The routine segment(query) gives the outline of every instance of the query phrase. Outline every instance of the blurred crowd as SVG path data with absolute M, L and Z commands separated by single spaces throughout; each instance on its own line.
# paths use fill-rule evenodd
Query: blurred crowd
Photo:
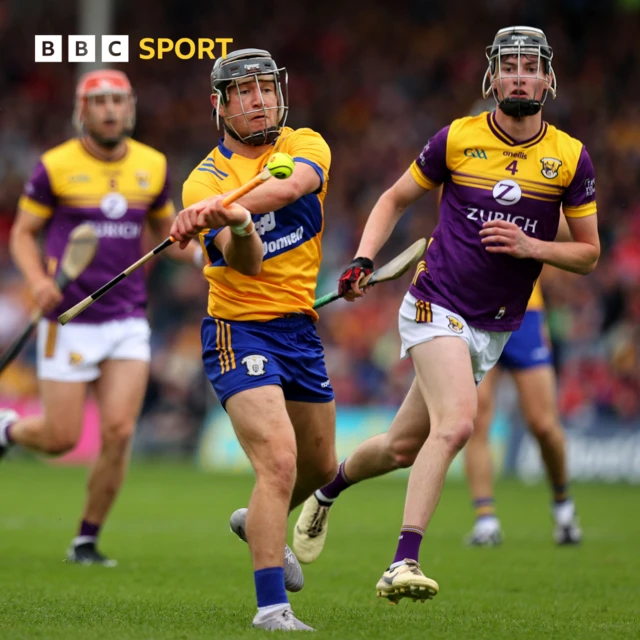
M 543 284 L 560 383 L 559 392 L 563 416 L 572 425 L 586 425 L 606 415 L 630 426 L 640 420 L 640 106 L 640 3 L 635 0 L 561 0 L 516 4 L 506 0 L 373 2 L 363 6 L 330 0 L 320 3 L 272 2 L 260 7 L 245 0 L 224 3 L 139 0 L 127 3 L 116 1 L 113 33 L 130 34 L 131 61 L 121 67 L 129 74 L 138 96 L 136 137 L 168 154 L 176 206 L 181 202 L 181 182 L 220 138 L 210 117 L 210 60 L 138 59 L 137 42 L 144 37 L 233 37 L 233 48 L 265 47 L 289 73 L 290 126 L 311 126 L 327 139 L 333 154 L 318 296 L 335 287 L 338 275 L 353 256 L 365 221 L 378 196 L 408 167 L 431 135 L 456 117 L 468 114 L 477 104 L 486 63 L 484 50 L 499 27 L 524 23 L 544 29 L 553 49 L 559 96 L 545 105 L 544 118 L 585 143 L 595 165 L 602 257 L 596 271 L 585 278 L 545 268 Z M 22 327 L 31 307 L 29 297 L 7 254 L 7 236 L 21 190 L 40 153 L 72 136 L 70 120 L 77 68 L 70 64 L 32 64 L 34 33 L 77 34 L 78 13 L 74 2 L 0 2 L 0 269 L 0 345 L 5 345 Z M 206 286 L 197 271 L 158 258 L 149 270 L 154 350 L 152 378 L 141 430 L 161 440 L 195 432 L 214 399 L 204 380 L 200 363 L 199 324 L 206 308 Z M 380 286 L 358 304 L 336 303 L 323 310 L 319 326 L 337 399 L 343 404 L 399 404 L 411 379 L 411 364 L 399 361 L 397 311 L 409 277 L 399 282 Z M 384 262 L 420 236 L 429 236 L 437 221 L 437 199 L 433 193 L 408 211 L 377 261 Z M 33 393 L 32 347 L 0 382 L 0 393 Z

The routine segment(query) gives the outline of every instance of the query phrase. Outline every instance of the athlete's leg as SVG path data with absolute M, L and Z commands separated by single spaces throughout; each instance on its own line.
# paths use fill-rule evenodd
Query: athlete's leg
M 296 479 L 296 464 L 297 452 L 295 432 L 288 414 L 282 388 L 275 385 L 265 385 L 244 390 L 232 395 L 226 402 L 225 408 L 229 414 L 237 437 L 252 465 L 256 476 L 256 483 L 246 512 L 243 533 L 249 545 L 253 563 L 259 609 L 277 605 L 285 605 L 288 601 L 285 591 L 285 572 L 284 563 L 287 523 L 290 502 Z
M 556 521 L 556 541 L 562 544 L 574 544 L 581 541 L 581 534 L 575 518 L 575 508 L 568 492 L 568 475 L 566 459 L 566 445 L 564 433 L 560 420 L 556 394 L 556 376 L 551 365 L 547 364 L 513 372 L 519 395 L 521 407 L 525 421 L 539 444 L 542 457 L 553 494 L 554 506 L 554 517 Z
M 556 379 L 553 369 L 550 365 L 543 365 L 522 370 L 514 371 L 513 376 L 517 387 L 524 419 L 540 446 L 541 453 L 550 483 L 554 490 L 554 497 L 563 500 L 568 480 L 567 476 L 564 433 L 560 421 L 556 395 Z M 554 489 L 559 488 L 559 492 Z
M 471 436 L 477 409 L 477 395 L 470 351 L 466 341 L 457 337 L 437 337 L 429 341 L 418 344 L 410 349 L 420 390 L 429 410 L 431 432 L 416 459 L 409 478 L 402 527 L 394 561 L 376 585 L 378 595 L 387 598 L 393 602 L 402 597 L 410 597 L 423 600 L 434 596 L 438 591 L 438 584 L 422 573 L 417 562 L 422 538 L 438 503 L 447 471 L 453 459 Z
M 429 433 L 429 416 L 415 379 L 407 395 L 394 419 L 388 432 L 370 438 L 357 447 L 355 451 L 341 464 L 338 473 L 331 482 L 314 493 L 305 503 L 294 529 L 294 549 L 299 560 L 306 563 L 313 562 L 320 554 L 326 541 L 329 508 L 342 491 L 357 482 L 384 474 L 399 468 L 411 466 Z
M 87 498 L 82 518 L 83 522 L 99 527 L 103 525 L 122 485 L 127 469 L 132 439 L 144 397 L 148 380 L 149 366 L 148 362 L 140 360 L 106 360 L 101 365 L 101 375 L 95 384 L 95 394 L 99 409 L 102 440 L 100 454 L 89 475 Z
M 286 407 L 294 429 L 297 445 L 297 475 L 290 508 L 293 509 L 304 501 L 316 490 L 334 477 L 337 469 L 337 463 L 335 447 L 335 433 L 336 411 L 334 401 L 320 403 L 308 402 L 286 401 Z
M 473 532 L 467 539 L 468 543 L 476 545 L 487 545 L 498 544 L 501 540 L 499 523 L 495 515 L 494 495 L 493 465 L 489 440 L 489 432 L 494 410 L 494 397 L 497 381 L 499 377 L 499 370 L 497 365 L 487 374 L 478 388 L 478 414 L 474 424 L 474 430 L 464 450 L 465 471 L 476 515 L 476 522 Z
M 82 432 L 84 408 L 88 382 L 61 382 L 53 380 L 40 380 L 39 387 L 43 411 L 42 415 L 20 418 L 8 426 L 6 433 L 9 444 L 17 444 L 37 452 L 54 455 L 63 454 L 74 448 Z

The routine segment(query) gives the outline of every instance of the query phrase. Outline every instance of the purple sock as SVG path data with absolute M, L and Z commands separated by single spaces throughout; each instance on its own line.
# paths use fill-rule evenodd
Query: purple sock
M 82 520 L 79 531 L 78 537 L 88 537 L 97 538 L 100 530 L 101 525 L 97 524 L 91 523 L 85 520 Z
M 401 562 L 406 559 L 418 561 L 420 547 L 424 533 L 416 527 L 403 527 L 400 534 L 398 546 L 393 562 Z
M 320 489 L 321 497 L 316 493 L 316 497 L 321 504 L 330 505 L 340 494 L 343 491 L 353 484 L 353 483 L 348 480 L 344 469 L 346 460 L 339 465 L 339 468 L 335 478 L 331 482 Z M 326 498 L 329 502 L 323 502 L 322 497 Z
M 10 444 L 14 444 L 14 441 L 11 436 L 11 431 L 13 424 L 10 424 L 6 427 L 5 432 L 5 437 L 8 443 Z

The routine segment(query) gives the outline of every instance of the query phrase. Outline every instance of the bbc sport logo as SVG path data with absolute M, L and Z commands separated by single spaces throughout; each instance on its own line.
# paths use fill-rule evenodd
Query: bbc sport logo
M 169 38 L 142 38 L 139 42 L 139 60 L 163 59 L 167 54 L 172 54 L 179 59 L 188 60 L 193 58 L 210 60 L 227 55 L 227 46 L 233 43 L 233 38 L 199 38 L 195 40 L 188 38 L 181 38 L 175 41 Z M 69 35 L 67 39 L 67 62 L 97 62 L 96 35 Z M 129 62 L 129 35 L 101 35 L 100 40 L 100 62 Z M 35 35 L 35 63 L 63 62 L 63 35 Z

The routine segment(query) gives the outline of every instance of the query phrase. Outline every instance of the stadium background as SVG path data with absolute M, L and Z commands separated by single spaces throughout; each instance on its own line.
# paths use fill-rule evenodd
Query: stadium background
M 209 60 L 181 60 L 170 54 L 162 60 L 139 60 L 137 44 L 142 37 L 232 37 L 232 49 L 255 46 L 268 49 L 289 73 L 290 126 L 310 126 L 325 135 L 333 154 L 318 295 L 334 288 L 337 276 L 352 257 L 367 216 L 378 195 L 402 173 L 432 134 L 454 118 L 477 107 L 485 64 L 484 49 L 499 26 L 524 23 L 544 28 L 554 51 L 559 97 L 545 106 L 545 118 L 586 143 L 596 168 L 602 255 L 597 271 L 585 278 L 545 268 L 543 284 L 559 378 L 559 402 L 570 439 L 570 463 L 575 477 L 640 481 L 640 47 L 640 1 L 568 0 L 528 3 L 450 0 L 368 3 L 365 12 L 359 4 L 330 0 L 315 4 L 274 1 L 263 7 L 243 0 L 226 3 L 137 0 L 133 3 L 114 0 L 111 33 L 130 35 L 130 62 L 122 67 L 129 75 L 138 96 L 136 138 L 168 154 L 175 202 L 179 208 L 182 183 L 194 165 L 215 145 L 219 136 L 209 115 Z M 80 5 L 67 1 L 0 1 L 0 333 L 1 349 L 19 332 L 28 316 L 32 302 L 8 255 L 7 239 L 22 186 L 41 153 L 72 135 L 70 120 L 78 65 L 33 63 L 33 34 L 83 34 Z M 152 377 L 134 448 L 139 456 L 161 455 L 194 458 L 207 467 L 247 468 L 201 369 L 199 323 L 205 310 L 206 286 L 195 270 L 157 258 L 148 269 L 153 346 Z M 411 379 L 411 363 L 398 361 L 397 311 L 407 279 L 380 287 L 356 306 L 339 302 L 323 310 L 319 326 L 340 411 L 338 446 L 343 456 L 368 435 L 386 428 Z M 499 463 L 529 478 L 541 475 L 537 451 L 522 433 L 512 386 L 504 381 L 493 433 Z M 33 343 L 0 379 L 0 404 L 37 411 Z M 418 237 L 429 235 L 438 218 L 433 194 L 409 211 L 377 261 L 388 259 Z M 88 435 L 74 459 L 91 456 L 96 412 L 88 411 Z

